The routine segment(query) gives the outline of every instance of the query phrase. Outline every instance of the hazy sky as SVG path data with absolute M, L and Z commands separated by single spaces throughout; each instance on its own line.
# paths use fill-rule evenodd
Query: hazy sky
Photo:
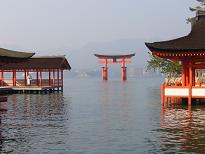
M 195 0 L 142 0 L 144 1 L 136 0 L 0 0 L 1 3 L 0 8 L 0 47 L 16 50 L 25 50 L 35 52 L 39 55 L 60 55 L 65 54 L 70 62 L 73 68 L 95 68 L 97 59 L 93 55 L 93 53 L 105 53 L 109 54 L 114 53 L 126 53 L 135 52 L 137 57 L 133 58 L 134 63 L 131 66 L 141 67 L 145 64 L 148 50 L 144 47 L 144 42 L 149 41 L 157 41 L 175 38 L 187 34 L 190 30 L 190 25 L 186 23 L 186 18 L 195 15 L 188 10 L 189 7 L 199 5 Z

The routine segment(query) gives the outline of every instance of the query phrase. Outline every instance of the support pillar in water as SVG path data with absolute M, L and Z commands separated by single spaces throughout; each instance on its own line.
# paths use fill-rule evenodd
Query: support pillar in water
M 102 67 L 102 76 L 103 80 L 108 80 L 108 67 Z

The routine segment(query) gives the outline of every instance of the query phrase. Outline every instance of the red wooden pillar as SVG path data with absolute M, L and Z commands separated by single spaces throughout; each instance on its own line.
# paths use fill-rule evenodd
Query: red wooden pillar
M 51 75 L 50 68 L 48 74 L 49 72 L 49 87 L 51 84 Z
M 58 87 L 57 89 L 59 92 L 59 80 L 60 82 L 59 75 L 59 69 L 57 69 L 57 83 Z
M 186 74 L 185 68 L 185 64 L 186 63 L 182 62 L 182 86 L 185 86 L 186 82 L 185 78 Z
M 36 69 L 36 85 L 39 86 L 39 77 L 38 73 L 39 73 L 38 69 Z
M 16 86 L 16 70 L 13 70 L 13 86 Z
M 126 71 L 125 63 L 125 59 L 123 59 L 122 62 L 122 79 L 124 82 L 127 78 Z
M 186 67 L 186 86 L 189 86 L 190 79 L 188 78 L 190 77 L 189 74 L 189 67 L 190 66 Z
M 188 101 L 188 105 L 191 105 L 192 93 L 192 88 L 193 74 L 192 65 L 193 64 L 189 63 L 189 92 Z
M 53 69 L 53 88 L 55 88 L 55 69 Z
M 15 76 L 14 81 L 16 87 L 17 74 L 16 69 L 15 72 Z
M 195 77 L 196 73 L 195 72 L 195 68 L 192 67 L 193 73 L 193 77 L 191 78 L 193 78 L 192 82 L 192 86 L 195 86 Z
M 102 66 L 102 76 L 103 80 L 108 80 L 108 70 L 107 63 L 107 59 L 105 59 L 105 63 L 103 68 Z
M 61 90 L 63 93 L 63 70 L 61 70 Z
M 1 74 L 2 82 L 2 86 L 4 86 L 4 70 L 2 70 Z
M 25 69 L 24 71 L 24 83 L 25 87 L 27 84 L 27 79 L 26 81 L 27 73 Z
M 2 70 L 0 70 L 0 86 L 2 86 Z
M 184 79 L 184 86 L 187 86 L 187 78 L 188 80 L 187 73 L 187 63 L 188 62 L 184 61 L 182 63 L 182 85 L 183 83 L 183 77 Z
M 42 86 L 42 70 L 40 70 L 40 86 Z
M 102 67 L 102 76 L 103 80 L 108 80 L 108 68 L 106 67 Z

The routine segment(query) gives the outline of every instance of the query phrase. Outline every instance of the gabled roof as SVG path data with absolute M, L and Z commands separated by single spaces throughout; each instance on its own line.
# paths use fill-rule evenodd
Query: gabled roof
M 114 55 L 110 55 L 98 54 L 94 54 L 96 57 L 101 58 L 113 59 L 114 58 L 130 58 L 136 55 L 135 54 L 135 53 L 131 54 L 126 54 Z
M 204 15 L 196 17 L 198 18 L 197 20 L 192 27 L 191 32 L 186 36 L 179 38 L 167 41 L 158 42 L 150 43 L 145 43 L 146 46 L 153 52 L 175 52 L 201 52 L 201 51 L 205 52 L 205 17 Z
M 32 57 L 35 53 L 31 53 L 23 52 L 14 51 L 2 48 L 0 48 L 0 58 L 8 58 L 23 59 Z
M 64 57 L 66 56 L 48 56 L 46 57 L 34 57 L 24 60 L 23 61 L 14 63 L 15 62 L 8 63 L 10 62 L 1 63 L 0 65 L 0 69 L 7 70 L 15 70 L 32 69 L 66 69 L 70 70 L 71 68 L 71 67 L 66 58 Z

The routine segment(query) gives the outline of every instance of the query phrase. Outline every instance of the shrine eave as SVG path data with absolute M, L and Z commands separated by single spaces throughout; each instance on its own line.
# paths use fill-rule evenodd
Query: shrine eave
M 0 48 L 0 58 L 9 58 L 10 60 L 10 58 L 14 59 L 12 58 L 17 59 L 24 59 L 31 58 L 35 53 L 22 52 L 10 50 L 2 48 Z
M 197 52 L 205 52 L 205 47 L 203 48 L 172 48 L 161 45 L 159 45 L 160 43 L 158 42 L 154 42 L 156 43 L 145 43 L 146 47 L 152 52 L 156 52 L 169 53 L 175 53 L 190 52 L 194 53 Z
M 26 69 L 30 70 L 43 69 L 53 69 L 70 70 L 71 68 L 71 67 L 69 63 L 65 57 L 59 56 L 49 56 L 45 57 L 34 57 L 14 63 L 15 62 L 6 62 L 6 66 L 4 62 L 1 62 L 0 69 L 5 70 L 19 70 Z

